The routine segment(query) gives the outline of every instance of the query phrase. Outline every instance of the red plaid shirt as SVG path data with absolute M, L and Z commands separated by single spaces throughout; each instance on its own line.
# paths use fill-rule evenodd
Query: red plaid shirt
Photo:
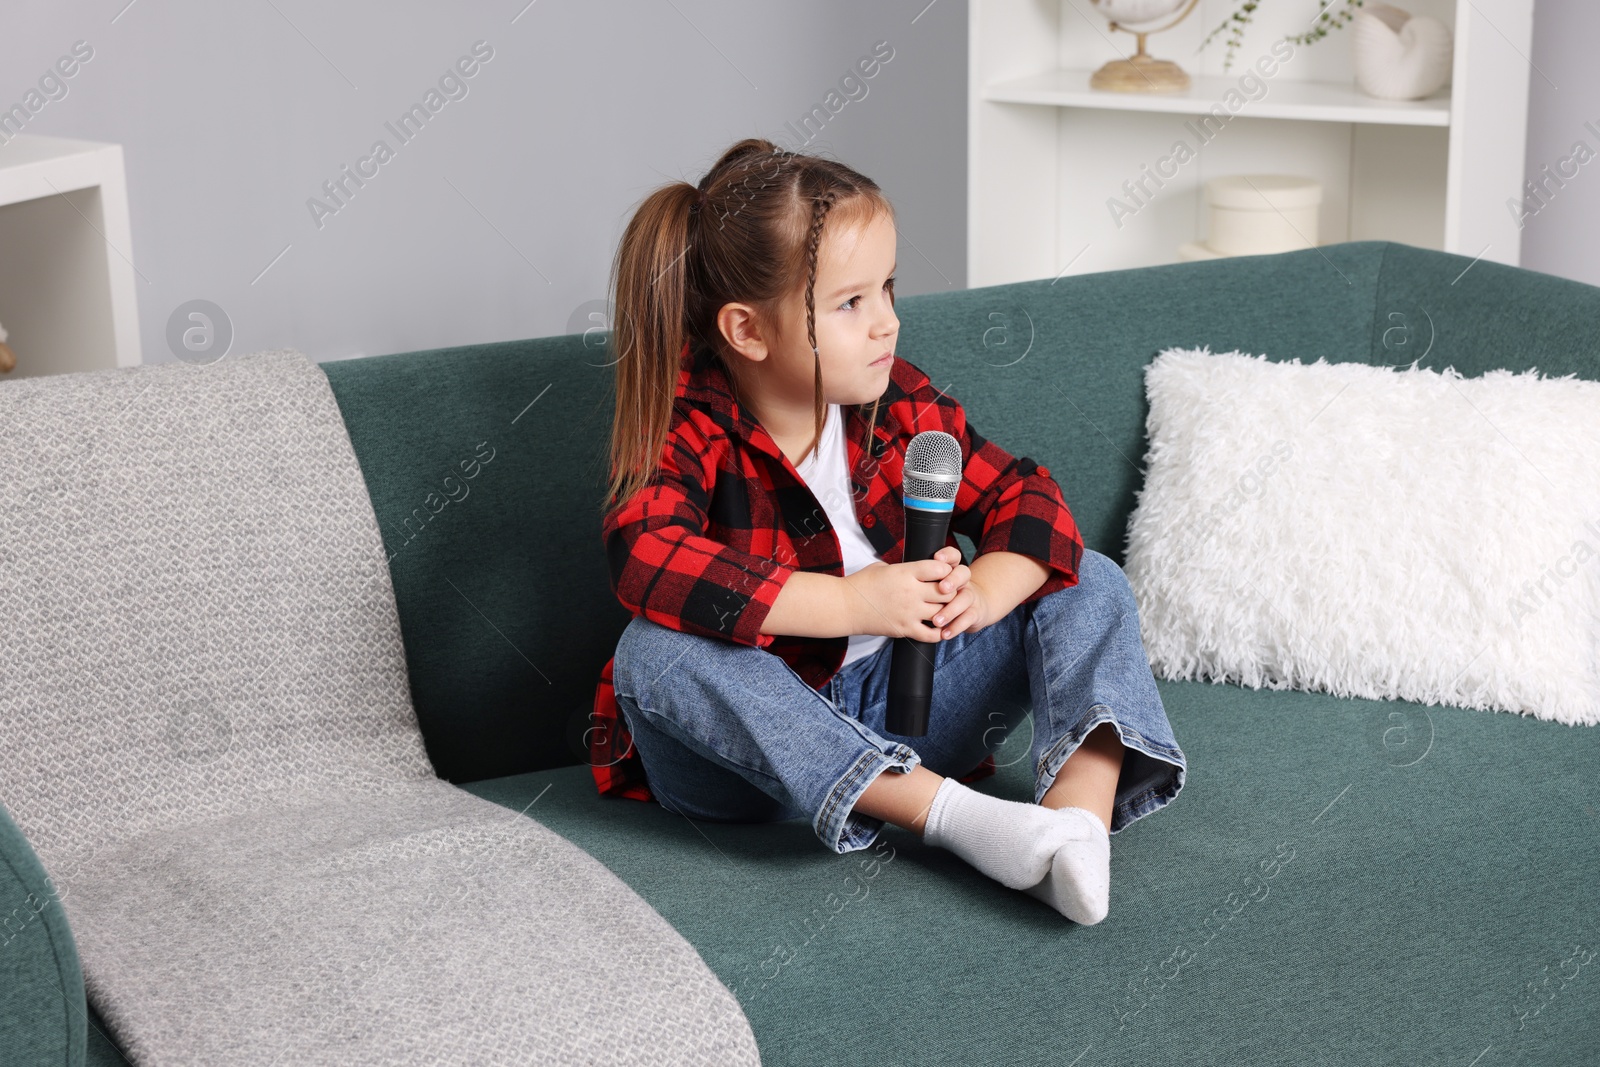
M 655 478 L 603 521 L 602 536 L 614 592 L 628 611 L 674 629 L 762 648 L 780 657 L 820 693 L 842 665 L 849 639 L 762 634 L 759 629 L 788 576 L 799 570 L 843 576 L 841 547 L 822 506 L 764 427 L 734 400 L 726 374 L 706 348 L 686 345 L 681 358 L 673 418 Z M 1003 550 L 1031 556 L 1052 568 L 1046 580 L 1024 603 L 1076 584 L 1083 545 L 1074 520 L 1049 470 L 1026 457 L 1015 458 L 968 424 L 961 404 L 933 386 L 926 374 L 897 354 L 878 414 L 870 456 L 861 446 L 867 412 L 847 404 L 841 408 L 855 511 L 863 532 L 886 564 L 902 562 L 904 518 L 901 490 L 904 449 L 914 435 L 930 428 L 950 433 L 959 443 L 965 461 L 946 543 L 954 547 L 957 530 L 972 540 L 978 554 Z M 591 768 L 600 794 L 652 801 L 644 769 L 614 699 L 612 658 L 601 670 L 588 737 Z M 995 773 L 990 755 L 960 780 L 969 783 Z

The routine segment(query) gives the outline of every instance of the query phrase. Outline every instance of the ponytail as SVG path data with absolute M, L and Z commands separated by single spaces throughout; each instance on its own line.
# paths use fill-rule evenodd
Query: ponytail
M 613 268 L 615 320 L 613 332 L 616 401 L 610 444 L 610 475 L 607 495 L 611 504 L 621 504 L 648 483 L 660 462 L 670 424 L 678 374 L 678 359 L 687 339 L 684 310 L 686 297 L 685 264 L 689 251 L 689 217 L 701 191 L 682 181 L 653 192 L 633 216 L 619 245 Z

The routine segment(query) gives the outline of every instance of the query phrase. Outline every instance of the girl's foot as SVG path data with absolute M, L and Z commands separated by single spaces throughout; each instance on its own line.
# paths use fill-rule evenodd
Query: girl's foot
M 1108 912 L 1109 877 L 1109 831 L 1098 815 L 1080 807 L 1067 806 L 1057 809 L 1047 809 L 1069 830 L 1067 838 L 1056 851 L 1047 874 L 1040 883 L 1024 888 L 1028 894 L 1050 905 L 1067 918 L 1082 925 L 1092 925 L 1101 921 Z
M 924 826 L 923 837 L 926 842 L 953 851 L 979 870 L 1010 888 L 1021 889 L 1036 885 L 1047 877 L 1053 859 L 1079 829 L 1072 821 L 1038 805 L 1002 799 L 979 792 L 948 776 L 936 792 Z

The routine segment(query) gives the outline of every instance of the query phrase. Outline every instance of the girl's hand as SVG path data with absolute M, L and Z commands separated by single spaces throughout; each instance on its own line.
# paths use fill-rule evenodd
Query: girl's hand
M 950 594 L 950 598 L 931 620 L 939 629 L 939 640 L 947 639 L 966 630 L 976 631 L 990 624 L 992 618 L 989 601 L 982 589 L 972 578 L 969 566 L 958 563 L 946 578 L 936 584 L 941 594 Z M 959 549 L 946 545 L 935 554 L 935 559 L 949 559 L 953 562 L 960 561 Z
M 926 621 L 937 614 L 949 618 L 949 605 L 961 597 L 970 583 L 970 569 L 960 562 L 960 550 L 944 545 L 931 559 L 895 564 L 873 563 L 844 578 L 852 593 L 850 602 L 854 612 L 853 632 L 897 637 L 908 637 L 929 643 L 943 639 L 940 628 Z

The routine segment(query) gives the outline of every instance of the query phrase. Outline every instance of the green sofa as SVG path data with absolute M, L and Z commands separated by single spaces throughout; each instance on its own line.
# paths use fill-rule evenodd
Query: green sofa
M 1185 787 L 1171 805 L 1113 837 L 1109 917 L 1085 928 L 892 826 L 874 849 L 839 856 L 822 849 L 804 819 L 762 826 L 692 821 L 649 803 L 598 797 L 585 756 L 596 678 L 629 617 L 611 594 L 598 534 L 613 372 L 597 338 L 570 335 L 323 364 L 346 420 L 389 551 L 416 711 L 438 774 L 561 833 L 615 871 L 689 940 L 743 1004 L 768 1065 L 930 1064 L 1600 1064 L 1600 942 L 1600 799 L 1591 774 L 1600 761 L 1600 732 L 1503 713 L 1159 679 L 1168 715 L 1190 764 Z M 1144 452 L 1143 368 L 1162 348 L 1206 345 L 1291 358 L 1456 368 L 1469 377 L 1499 367 L 1600 379 L 1600 289 L 1521 269 L 1384 242 L 1355 242 L 1290 253 L 1101 273 L 902 298 L 900 351 L 961 400 L 984 434 L 1053 471 L 1089 545 L 1121 563 Z M 71 935 L 25 840 L 0 817 L 0 898 L 11 913 L 0 949 L 0 1063 L 123 1063 L 85 998 Z M 1030 787 L 1025 734 L 996 751 L 1000 772 L 977 787 L 1021 799 Z

